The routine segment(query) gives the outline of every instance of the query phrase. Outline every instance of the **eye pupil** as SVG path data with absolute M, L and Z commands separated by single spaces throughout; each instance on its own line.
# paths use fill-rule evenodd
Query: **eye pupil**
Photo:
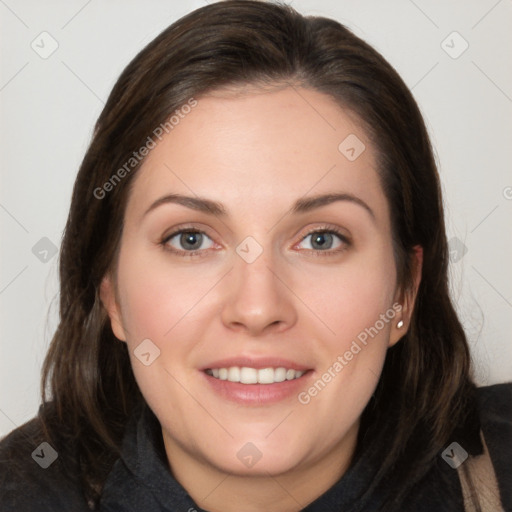
M 326 233 L 317 233 L 312 236 L 312 246 L 315 248 L 323 249 L 327 249 L 331 246 L 333 241 L 333 237 L 332 234 Z
M 180 240 L 182 247 L 193 250 L 199 248 L 202 242 L 202 234 L 195 232 L 186 232 L 181 235 Z

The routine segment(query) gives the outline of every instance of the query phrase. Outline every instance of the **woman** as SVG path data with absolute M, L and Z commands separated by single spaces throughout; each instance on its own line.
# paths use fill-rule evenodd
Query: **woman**
M 44 364 L 42 405 L 37 417 L 5 438 L 1 445 L 3 510 L 63 510 L 352 511 L 510 510 L 510 469 L 503 455 L 510 430 L 510 384 L 476 390 L 471 378 L 467 341 L 448 294 L 447 247 L 439 181 L 427 133 L 417 105 L 401 79 L 381 55 L 334 20 L 303 17 L 289 7 L 253 1 L 226 1 L 200 8 L 169 27 L 133 59 L 116 83 L 103 111 L 77 177 L 61 252 L 61 320 Z

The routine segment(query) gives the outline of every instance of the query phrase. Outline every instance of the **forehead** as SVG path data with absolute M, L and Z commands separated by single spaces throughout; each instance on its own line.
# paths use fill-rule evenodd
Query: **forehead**
M 137 175 L 129 204 L 131 208 L 139 209 L 165 193 L 176 192 L 203 196 L 246 209 L 249 204 L 267 203 L 271 198 L 273 204 L 288 204 L 302 195 L 341 191 L 356 195 L 373 204 L 376 210 L 387 209 L 376 167 L 374 149 L 355 115 L 341 107 L 329 96 L 310 89 L 288 87 L 275 90 L 247 89 L 232 91 L 217 91 L 196 99 L 197 105 L 180 116 L 179 120 L 148 155 Z

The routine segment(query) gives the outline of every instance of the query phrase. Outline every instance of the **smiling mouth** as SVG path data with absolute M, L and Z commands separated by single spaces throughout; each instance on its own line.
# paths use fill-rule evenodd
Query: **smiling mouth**
M 220 380 L 224 380 L 235 383 L 248 384 L 272 384 L 297 379 L 303 376 L 307 372 L 281 367 L 274 368 L 272 367 L 258 369 L 249 367 L 243 367 L 233 366 L 226 368 L 218 368 L 206 369 L 205 373 L 210 376 Z

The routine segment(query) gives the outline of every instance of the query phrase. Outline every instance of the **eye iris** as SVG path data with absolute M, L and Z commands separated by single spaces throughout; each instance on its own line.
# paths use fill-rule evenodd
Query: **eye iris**
M 182 234 L 180 238 L 180 243 L 184 248 L 193 250 L 199 248 L 202 242 L 202 234 L 194 232 L 188 232 Z
M 328 233 L 316 233 L 312 235 L 312 244 L 313 248 L 322 249 L 329 249 L 332 245 L 333 239 L 333 235 Z

